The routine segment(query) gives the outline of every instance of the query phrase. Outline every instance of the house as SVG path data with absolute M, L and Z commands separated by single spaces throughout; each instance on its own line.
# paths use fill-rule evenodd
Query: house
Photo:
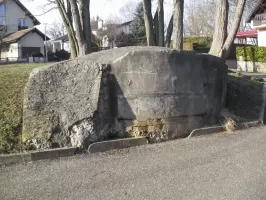
M 34 27 L 41 24 L 19 0 L 0 0 L 0 24 L 1 58 L 7 58 L 10 60 L 14 60 L 23 59 L 37 55 L 44 55 L 45 53 L 44 41 L 49 39 L 41 31 Z
M 104 24 L 104 21 L 97 17 L 96 20 L 91 21 L 92 39 L 92 45 L 93 51 L 96 51 L 96 47 L 98 50 L 100 45 L 102 49 L 114 48 L 113 47 L 114 45 L 113 41 L 116 35 L 117 28 L 118 24 L 110 23 Z M 67 34 L 51 41 L 53 52 L 64 50 L 68 52 L 70 52 L 70 46 Z
M 234 43 L 236 44 L 249 45 L 258 45 L 258 31 L 256 30 L 249 30 L 245 31 L 242 31 L 237 33 L 236 38 Z
M 133 21 L 128 21 L 126 22 L 121 24 L 117 26 L 117 34 L 123 33 L 122 32 L 126 34 L 130 34 L 131 32 L 131 25 Z
M 257 30 L 258 44 L 258 46 L 266 46 L 266 0 L 259 0 L 258 4 L 256 5 L 252 11 L 247 19 L 247 23 L 251 23 L 251 27 L 256 30 Z
M 51 40 L 52 47 L 52 51 L 54 52 L 62 50 L 64 50 L 68 52 L 70 52 L 70 46 L 68 38 L 68 35 L 64 35 L 60 37 L 55 39 L 52 42 Z
M 68 52 L 69 53 L 71 52 L 71 48 L 70 44 L 67 33 L 66 35 L 64 35 L 51 41 L 50 40 L 52 47 L 53 54 L 54 53 L 58 52 L 56 51 L 61 51 L 63 50 Z M 92 34 L 92 44 L 93 52 L 97 47 L 98 49 L 98 46 L 96 42 L 96 36 Z

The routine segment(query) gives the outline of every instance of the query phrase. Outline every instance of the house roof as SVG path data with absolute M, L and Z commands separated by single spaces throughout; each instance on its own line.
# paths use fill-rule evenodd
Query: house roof
M 248 31 L 238 32 L 236 36 L 238 38 L 244 38 L 248 37 L 253 38 L 257 38 L 258 32 L 257 30 L 250 30 Z
M 30 17 L 32 19 L 35 26 L 38 25 L 42 24 L 37 20 L 37 19 L 24 5 L 18 0 L 13 0 L 26 14 L 26 16 Z M 0 4 L 6 1 L 7 0 L 0 0 Z
M 130 21 L 128 21 L 117 26 L 119 27 L 128 25 L 132 23 L 134 21 L 132 20 Z
M 62 42 L 68 41 L 68 35 L 64 35 L 62 36 L 57 38 L 52 41 L 64 41 Z
M 254 18 L 257 14 L 261 14 L 265 12 L 266 8 L 266 0 L 259 0 L 258 2 L 247 18 L 246 22 L 250 23 Z
M 14 32 L 7 35 L 3 38 L 3 42 L 7 43 L 11 43 L 16 41 L 23 37 L 24 36 L 31 32 L 34 32 L 38 34 L 44 39 L 45 39 L 45 36 L 41 31 L 34 27 L 34 28 L 25 29 L 20 31 Z M 46 39 L 49 40 L 50 40 L 50 38 L 46 36 Z

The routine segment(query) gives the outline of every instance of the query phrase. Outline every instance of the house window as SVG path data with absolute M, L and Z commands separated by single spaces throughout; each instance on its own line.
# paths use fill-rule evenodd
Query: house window
M 0 25 L 5 25 L 6 23 L 5 16 L 0 16 Z
M 19 18 L 19 26 L 24 27 L 26 26 L 26 19 L 25 18 L 21 18 L 20 20 Z
M 28 27 L 26 24 L 26 18 L 20 18 L 18 24 L 18 30 L 21 30 L 29 28 Z
M 5 13 L 5 4 L 3 2 L 0 6 L 0 14 L 4 15 Z

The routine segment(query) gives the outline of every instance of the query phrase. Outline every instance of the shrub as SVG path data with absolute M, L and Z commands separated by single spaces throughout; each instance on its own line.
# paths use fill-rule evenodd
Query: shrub
M 244 61 L 261 62 L 266 62 L 266 47 L 250 46 L 244 46 L 240 47 L 237 47 L 236 50 L 236 56 L 239 61 L 240 56 L 242 56 Z
M 114 41 L 117 47 L 133 46 L 135 45 L 133 44 L 134 42 L 133 36 L 129 34 L 126 34 L 123 32 L 118 35 L 116 37 Z
M 45 56 L 41 53 L 35 53 L 37 54 L 33 54 L 32 57 L 43 57 Z
M 225 123 L 223 126 L 226 131 L 230 133 L 232 133 L 237 129 L 237 125 L 235 121 L 233 119 L 229 118 Z
M 70 53 L 68 53 L 68 52 L 64 50 L 59 50 L 61 51 L 56 51 L 55 54 L 60 60 L 66 60 L 70 58 Z

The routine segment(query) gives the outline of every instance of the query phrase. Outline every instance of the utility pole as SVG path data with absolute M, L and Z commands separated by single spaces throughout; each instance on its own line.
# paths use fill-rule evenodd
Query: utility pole
M 47 50 L 46 39 L 47 41 L 46 33 L 47 23 L 43 23 L 45 24 L 45 44 L 44 42 L 45 46 L 44 44 L 45 50 L 44 48 L 45 52 L 45 62 L 48 62 L 47 54 Z

